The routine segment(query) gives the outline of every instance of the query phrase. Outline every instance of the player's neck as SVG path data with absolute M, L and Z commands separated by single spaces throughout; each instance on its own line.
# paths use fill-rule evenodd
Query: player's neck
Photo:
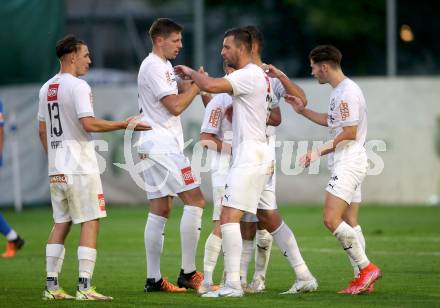
M 254 56 L 253 58 L 252 56 L 252 62 L 256 65 L 260 67 L 263 65 L 262 59 L 258 56 Z
M 64 74 L 65 73 L 73 75 L 74 77 L 78 77 L 78 75 L 76 73 L 75 67 L 73 65 L 65 64 L 61 63 L 60 74 Z
M 153 46 L 152 53 L 159 57 L 160 58 L 164 61 L 165 61 L 169 60 L 164 56 L 164 54 L 160 48 L 156 46 Z
M 253 63 L 251 58 L 249 57 L 244 57 L 239 60 L 237 69 L 240 69 L 244 67 L 250 63 Z
M 336 88 L 346 77 L 341 70 L 337 70 L 330 78 L 329 83 L 333 88 Z

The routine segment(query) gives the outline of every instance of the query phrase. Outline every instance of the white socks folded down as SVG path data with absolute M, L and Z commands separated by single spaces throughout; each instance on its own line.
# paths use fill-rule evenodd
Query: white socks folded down
M 213 274 L 222 246 L 222 239 L 212 233 L 211 233 L 207 239 L 205 244 L 204 259 L 204 283 L 210 286 L 213 282 Z
M 275 241 L 283 253 L 283 254 L 288 260 L 291 266 L 294 270 L 298 280 L 309 280 L 313 279 L 313 277 L 301 255 L 299 248 L 293 233 L 289 227 L 283 222 L 282 222 L 278 229 L 271 233 Z
M 55 290 L 59 288 L 58 281 L 58 276 L 61 271 L 65 255 L 65 249 L 63 244 L 46 244 L 46 260 L 47 282 L 47 288 L 50 290 Z M 84 280 L 87 286 L 90 287 L 90 281 L 93 275 L 96 259 L 97 254 L 96 249 L 83 246 L 79 246 L 78 249 L 79 271 L 79 278 Z
M 366 255 L 363 247 L 360 240 L 359 240 L 357 232 L 349 225 L 343 221 L 339 225 L 333 233 L 333 235 L 337 238 L 348 255 L 360 269 L 365 267 L 370 263 Z
M 48 279 L 47 285 L 48 289 L 54 290 L 59 288 L 57 280 L 58 276 L 61 271 L 64 259 L 65 253 L 65 249 L 63 244 L 46 244 L 46 270 L 48 278 L 55 278 L 53 279 Z

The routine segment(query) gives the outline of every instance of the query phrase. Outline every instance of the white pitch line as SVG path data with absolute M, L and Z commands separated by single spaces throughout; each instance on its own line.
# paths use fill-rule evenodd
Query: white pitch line
M 374 250 L 370 252 L 368 252 L 372 254 L 385 255 L 402 255 L 409 256 L 407 255 L 422 256 L 440 256 L 440 251 L 426 252 L 420 251 L 416 252 L 412 251 L 378 251 Z M 318 249 L 310 248 L 302 248 L 301 251 L 306 251 L 320 253 L 324 253 L 337 254 L 342 252 L 342 250 L 340 249 L 332 249 L 322 248 Z
M 372 241 L 385 241 L 383 242 L 391 241 L 395 242 L 397 238 L 399 241 L 406 242 L 431 242 L 435 243 L 440 242 L 440 236 L 410 236 L 408 237 L 392 236 L 370 235 L 366 235 L 367 240 L 372 237 Z M 298 240 L 315 240 L 320 236 L 296 236 Z M 326 236 L 322 238 L 327 241 L 335 241 L 335 238 L 330 236 Z

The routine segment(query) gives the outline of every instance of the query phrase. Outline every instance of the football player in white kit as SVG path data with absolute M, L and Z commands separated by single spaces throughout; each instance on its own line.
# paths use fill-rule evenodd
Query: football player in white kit
M 65 254 L 64 242 L 70 230 L 72 224 L 81 224 L 81 230 L 78 250 L 79 270 L 79 281 L 76 296 L 76 300 L 110 300 L 114 298 L 97 293 L 91 282 L 97 254 L 96 245 L 99 228 L 99 219 L 106 217 L 105 202 L 91 133 L 113 131 L 127 128 L 130 120 L 124 121 L 108 121 L 95 118 L 93 110 L 91 89 L 87 82 L 78 78 L 87 73 L 91 61 L 88 49 L 84 41 L 78 40 L 73 35 L 68 35 L 58 42 L 56 46 L 56 53 L 61 65 L 60 72 L 53 77 L 42 86 L 39 95 L 39 106 L 38 113 L 40 141 L 48 155 L 48 167 L 54 224 L 46 246 L 46 269 L 47 273 L 46 288 L 43 294 L 43 300 L 56 300 L 75 299 L 61 288 L 58 283 L 58 276 L 61 270 Z M 144 124 L 138 123 L 135 130 L 148 130 L 152 128 Z
M 331 94 L 327 113 L 319 113 L 304 107 L 299 98 L 292 96 L 285 96 L 286 101 L 291 104 L 295 111 L 310 120 L 320 125 L 329 127 L 331 140 L 325 143 L 321 148 L 308 152 L 301 160 L 306 167 L 313 161 L 324 155 L 328 154 L 328 163 L 332 174 L 327 186 L 324 210 L 324 224 L 340 242 L 355 268 L 355 279 L 350 282 L 347 288 L 337 293 L 359 294 L 372 291 L 374 282 L 381 276 L 381 271 L 377 266 L 370 262 L 365 253 L 365 240 L 358 222 L 358 213 L 361 200 L 361 185 L 367 173 L 368 161 L 364 146 L 367 132 L 367 111 L 365 99 L 361 90 L 357 84 L 345 76 L 340 67 L 342 54 L 335 46 L 323 45 L 315 48 L 310 52 L 309 57 L 312 74 L 320 84 L 329 83 L 333 89 Z
M 211 161 L 210 168 L 213 198 L 213 213 L 212 217 L 213 223 L 213 229 L 205 242 L 204 259 L 204 278 L 203 282 L 198 290 L 198 294 L 204 294 L 210 291 L 215 290 L 217 286 L 213 285 L 213 273 L 221 250 L 222 238 L 221 240 L 220 220 L 221 206 L 225 191 L 226 178 L 229 171 L 231 158 L 232 128 L 232 119 L 229 115 L 232 110 L 232 98 L 229 94 L 221 93 L 213 97 L 207 102 L 200 134 L 200 141 L 210 152 Z M 233 68 L 227 66 L 227 62 L 223 62 L 223 67 L 226 74 L 233 72 Z
M 182 93 L 178 93 L 178 87 L 173 68 L 169 60 L 175 59 L 182 47 L 182 27 L 170 19 L 160 18 L 153 22 L 149 30 L 149 34 L 153 45 L 152 51 L 141 64 L 138 76 L 138 100 L 143 120 L 150 124 L 153 129 L 148 132 L 143 132 L 140 137 L 138 152 L 146 167 L 143 173 L 149 206 L 149 212 L 145 228 L 144 236 L 147 264 L 147 276 L 144 291 L 149 292 L 157 291 L 172 292 L 182 292 L 189 288 L 198 289 L 203 279 L 203 275 L 196 271 L 195 260 L 201 225 L 201 219 L 205 202 L 197 180 L 193 176 L 190 163 L 183 153 L 184 142 L 180 115 L 190 104 L 199 92 L 199 88 L 195 84 L 191 85 Z M 163 248 L 165 226 L 171 210 L 173 199 L 177 194 L 184 204 L 184 209 L 180 224 L 181 248 L 181 268 L 177 283 L 178 287 L 174 285 L 162 276 L 160 269 L 160 260 Z
M 279 105 L 279 101 L 286 93 L 300 97 L 304 105 L 308 104 L 303 90 L 289 79 L 283 72 L 272 65 L 267 65 L 262 62 L 261 57 L 263 45 L 263 36 L 256 26 L 247 26 L 243 28 L 251 33 L 252 37 L 252 59 L 253 63 L 263 68 L 270 77 L 270 81 L 274 94 L 269 108 L 270 116 L 267 122 L 266 134 L 271 151 L 272 158 L 275 167 L 276 156 L 275 152 L 276 132 L 276 128 L 281 122 L 281 115 Z M 256 239 L 256 243 L 255 270 L 253 278 L 246 290 L 254 293 L 263 291 L 265 288 L 265 279 L 272 243 L 272 235 L 264 228 L 263 224 L 259 224 L 258 230 L 256 230 L 256 216 L 247 212 L 243 217 L 241 225 L 241 230 L 243 238 L 243 250 L 240 269 L 241 273 L 242 285 L 245 285 L 247 269 L 252 252 L 254 236 Z M 295 237 L 292 232 L 293 243 L 286 256 L 290 255 L 289 259 L 297 277 L 297 281 L 286 294 L 315 291 L 317 287 L 316 281 L 305 266 L 305 262 L 301 256 Z M 275 171 L 269 180 L 259 201 L 261 213 L 266 217 L 266 221 L 272 220 L 281 221 L 277 208 L 275 189 L 276 187 Z M 270 231 L 275 231 L 280 225 L 276 223 Z
M 269 179 L 273 172 L 273 163 L 267 141 L 266 130 L 267 110 L 273 95 L 269 78 L 260 67 L 252 63 L 252 37 L 248 30 L 241 28 L 235 28 L 225 32 L 223 44 L 222 56 L 236 71 L 223 78 L 213 78 L 184 66 L 175 66 L 176 72 L 189 77 L 204 91 L 211 93 L 231 93 L 233 97 L 233 106 L 234 114 L 232 123 L 233 129 L 233 135 L 232 150 L 233 162 L 226 181 L 225 192 L 220 220 L 226 277 L 225 283 L 218 292 L 208 292 L 202 296 L 207 297 L 243 297 L 243 290 L 240 281 L 240 263 L 242 248 L 240 221 L 244 212 L 257 213 L 258 218 L 271 233 L 277 243 L 287 255 L 292 251 L 291 246 L 292 232 L 281 220 L 269 221 L 267 216 L 260 211 L 259 200 Z

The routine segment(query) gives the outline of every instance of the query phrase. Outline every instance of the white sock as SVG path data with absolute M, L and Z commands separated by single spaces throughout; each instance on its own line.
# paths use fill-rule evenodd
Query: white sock
M 193 272 L 196 270 L 195 257 L 196 259 L 197 246 L 200 235 L 201 225 L 201 218 L 203 213 L 203 209 L 198 207 L 194 206 L 185 205 L 180 225 L 181 248 L 182 254 L 182 258 L 181 267 L 185 274 Z
M 265 278 L 267 270 L 269 260 L 272 246 L 273 238 L 267 230 L 263 229 L 264 230 L 257 230 L 256 235 L 256 244 L 255 263 L 255 267 L 254 278 L 261 276 Z
M 221 250 L 222 244 L 222 239 L 212 233 L 211 233 L 206 241 L 205 245 L 204 258 L 204 284 L 212 284 L 213 282 L 212 276 Z
M 96 249 L 88 247 L 83 246 L 79 246 L 78 249 L 79 271 L 79 277 L 91 279 L 93 275 L 96 259 L 97 253 Z
M 54 290 L 59 289 L 58 282 L 58 276 L 61 270 L 65 254 L 65 250 L 64 245 L 60 244 L 46 244 L 46 266 L 47 278 L 49 278 L 46 283 L 49 290 Z
M 352 228 L 356 231 L 356 233 L 357 237 L 364 251 L 366 250 L 366 243 L 365 238 L 364 236 L 360 225 L 358 225 Z
M 241 284 L 243 285 L 247 285 L 247 276 L 249 264 L 251 260 L 253 255 L 254 241 L 246 240 L 242 239 L 242 252 L 241 257 L 240 272 Z
M 6 235 L 6 239 L 9 241 L 12 241 L 17 239 L 18 237 L 18 235 L 15 230 L 11 229 L 9 233 Z
M 357 265 L 361 269 L 365 267 L 370 263 L 362 247 L 355 230 L 345 222 L 343 221 L 336 229 L 333 234 L 339 241 L 346 252 Z
M 96 261 L 97 251 L 93 248 L 83 246 L 79 246 L 77 251 L 79 263 L 79 282 L 78 286 L 79 290 L 83 291 L 89 289 L 91 286 L 91 281 L 93 274 Z
M 240 278 L 240 262 L 242 250 L 242 243 L 240 227 L 240 223 L 229 223 L 221 225 L 222 239 L 223 239 L 222 243 L 224 254 L 224 267 L 226 274 L 226 284 L 232 287 L 237 289 L 241 289 Z
M 352 228 L 356 231 L 356 233 L 357 237 L 365 253 L 365 239 L 363 235 L 362 230 L 360 225 L 358 225 Z M 353 268 L 354 278 L 358 277 L 360 271 L 358 266 L 354 260 L 349 256 L 348 255 L 351 264 Z
M 146 252 L 147 270 L 147 278 L 154 278 L 156 282 L 161 278 L 160 264 L 160 260 L 163 249 L 164 239 L 164 231 L 167 218 L 157 215 L 150 213 L 149 212 L 146 224 L 144 234 L 144 239 Z
M 289 227 L 283 222 L 282 222 L 279 228 L 272 233 L 273 238 L 283 253 L 284 256 L 286 256 L 291 266 L 294 270 L 298 280 L 309 280 L 313 279 L 313 275 L 310 272 L 302 257 L 297 243 L 293 233 Z

